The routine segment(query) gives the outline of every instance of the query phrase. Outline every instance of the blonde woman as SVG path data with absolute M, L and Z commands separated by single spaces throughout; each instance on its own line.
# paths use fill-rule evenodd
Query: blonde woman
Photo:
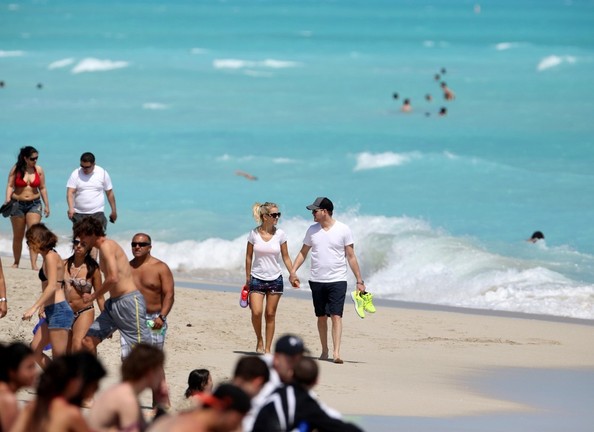
M 275 320 L 276 312 L 280 298 L 283 293 L 283 280 L 280 262 L 281 257 L 288 271 L 291 272 L 292 262 L 288 254 L 287 237 L 283 230 L 276 227 L 281 214 L 276 203 L 266 202 L 262 204 L 255 203 L 252 210 L 254 218 L 259 225 L 251 231 L 248 236 L 246 252 L 246 283 L 249 287 L 249 300 L 252 318 L 252 324 L 257 338 L 256 353 L 270 353 L 275 329 Z M 262 317 L 264 313 L 266 325 L 265 342 L 262 333 Z

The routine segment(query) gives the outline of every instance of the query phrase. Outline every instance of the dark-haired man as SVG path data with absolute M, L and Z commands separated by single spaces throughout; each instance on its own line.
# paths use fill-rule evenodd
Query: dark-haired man
M 143 323 L 150 326 L 151 344 L 163 350 L 167 328 L 167 317 L 174 303 L 174 280 L 171 270 L 167 264 L 151 255 L 152 245 L 152 239 L 148 234 L 138 233 L 133 236 L 131 244 L 132 253 L 134 258 L 129 262 L 132 273 L 132 277 L 136 287 L 142 294 L 145 300 L 146 308 L 146 316 Z M 126 356 L 131 348 L 123 336 L 121 342 L 122 357 Z M 153 405 L 156 405 L 156 394 L 153 394 Z M 166 406 L 170 405 L 168 400 L 163 402 Z
M 95 401 L 90 411 L 88 419 L 90 428 L 95 431 L 110 431 L 115 430 L 131 432 L 137 432 L 146 430 L 146 425 L 137 396 L 144 390 L 149 388 L 156 390 L 160 388 L 162 381 L 162 373 L 164 362 L 164 355 L 162 351 L 150 345 L 142 343 L 135 346 L 129 355 L 124 360 L 121 367 L 122 382 L 114 385 L 100 394 Z
M 140 342 L 151 343 L 150 329 L 146 325 L 146 307 L 143 295 L 137 288 L 134 282 L 130 265 L 126 255 L 118 243 L 106 237 L 102 224 L 97 218 L 87 217 L 74 224 L 74 237 L 80 238 L 82 246 L 98 248 L 100 268 L 104 276 L 102 288 L 91 294 L 83 294 L 83 300 L 90 304 L 98 297 L 109 291 L 111 297 L 105 301 L 104 309 L 92 324 L 82 342 L 85 348 L 95 353 L 97 345 L 106 338 L 112 335 L 115 330 L 119 330 L 122 337 L 126 339 L 128 346 L 133 347 Z
M 359 292 L 365 293 L 365 287 L 354 250 L 354 241 L 349 227 L 333 218 L 333 204 L 331 200 L 325 197 L 318 197 L 312 204 L 305 207 L 312 212 L 315 223 L 308 228 L 303 241 L 303 246 L 293 262 L 293 266 L 290 276 L 291 284 L 297 288 L 301 285 L 296 273 L 305 260 L 310 250 L 312 251 L 311 260 L 311 275 L 309 280 L 322 350 L 320 359 L 324 360 L 329 358 L 328 335 L 328 318 L 331 318 L 332 327 L 333 355 L 333 363 L 342 364 L 340 352 L 342 329 L 342 318 L 347 287 L 347 262 L 356 278 L 356 285 Z
M 81 155 L 80 162 L 80 167 L 74 170 L 67 181 L 67 193 L 68 217 L 74 224 L 86 216 L 90 216 L 100 220 L 105 231 L 107 224 L 107 220 L 104 214 L 105 201 L 104 192 L 111 207 L 111 212 L 109 218 L 111 222 L 115 222 L 117 218 L 116 202 L 111 179 L 107 171 L 95 164 L 95 156 L 91 152 L 86 152 Z

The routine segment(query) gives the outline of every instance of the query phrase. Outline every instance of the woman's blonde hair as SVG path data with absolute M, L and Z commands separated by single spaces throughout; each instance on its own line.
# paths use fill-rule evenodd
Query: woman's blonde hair
M 261 224 L 263 220 L 262 216 L 270 213 L 270 208 L 278 208 L 277 204 L 270 202 L 260 203 L 256 202 L 252 208 L 254 218 L 257 223 Z

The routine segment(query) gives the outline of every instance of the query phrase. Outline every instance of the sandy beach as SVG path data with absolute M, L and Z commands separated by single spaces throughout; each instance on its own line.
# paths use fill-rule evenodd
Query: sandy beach
M 505 381 L 497 378 L 503 371 L 515 371 L 518 378 L 538 370 L 542 381 L 560 371 L 591 377 L 594 369 L 594 322 L 573 320 L 565 322 L 526 316 L 498 316 L 483 312 L 390 306 L 388 302 L 378 302 L 378 312 L 360 320 L 348 299 L 345 308 L 342 356 L 345 362 L 342 366 L 320 361 L 321 377 L 317 390 L 322 400 L 354 420 L 369 425 L 373 416 L 387 416 L 381 422 L 384 426 L 370 427 L 366 430 L 387 430 L 391 420 L 418 418 L 431 419 L 432 426 L 441 419 L 507 416 L 538 411 L 538 400 L 528 394 L 527 400 L 506 394 L 493 383 Z M 238 306 L 238 287 L 220 285 L 213 289 L 183 288 L 185 282 L 177 278 L 175 305 L 169 317 L 169 329 L 166 344 L 166 370 L 173 407 L 182 406 L 187 374 L 194 368 L 210 369 L 216 384 L 228 379 L 240 355 L 255 353 L 255 341 L 248 311 Z M 11 260 L 3 259 L 7 284 L 9 313 L 0 323 L 1 341 L 18 340 L 29 341 L 35 321 L 23 322 L 19 317 L 41 291 L 36 272 L 26 269 L 11 269 L 5 264 Z M 310 297 L 287 295 L 281 301 L 277 317 L 277 336 L 289 332 L 302 335 L 313 357 L 318 357 L 320 350 Z M 110 371 L 101 388 L 119 379 L 119 336 L 99 345 L 99 357 Z M 143 404 L 150 404 L 150 395 L 143 394 Z M 568 389 L 562 397 L 572 397 Z

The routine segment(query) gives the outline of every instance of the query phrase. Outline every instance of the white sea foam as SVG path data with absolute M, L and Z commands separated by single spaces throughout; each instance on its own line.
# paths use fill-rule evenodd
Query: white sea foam
M 503 51 L 518 47 L 519 45 L 519 43 L 513 42 L 500 42 L 502 43 L 498 43 L 495 45 L 495 49 L 498 51 Z
M 296 160 L 288 158 L 283 157 L 279 157 L 277 158 L 273 158 L 273 163 L 280 164 L 288 164 L 295 163 L 296 161 Z
M 376 153 L 363 152 L 356 155 L 357 162 L 354 171 L 382 168 L 390 166 L 399 166 L 407 163 L 420 156 L 418 153 L 412 153 L 402 154 L 390 152 Z
M 8 51 L 0 50 L 0 58 L 13 57 L 20 57 L 25 55 L 25 53 L 24 51 L 16 50 Z
M 569 251 L 564 248 L 535 248 L 533 244 L 520 240 L 511 247 L 519 253 L 514 256 L 507 256 L 491 251 L 473 239 L 453 236 L 433 227 L 425 221 L 416 218 L 362 215 L 355 211 L 342 211 L 334 216 L 351 227 L 355 241 L 358 259 L 368 288 L 378 298 L 464 307 L 531 313 L 587 319 L 594 319 L 594 285 L 590 282 L 582 282 L 570 276 L 572 267 L 594 267 L 594 257 Z M 202 279 L 212 277 L 241 283 L 245 262 L 247 232 L 233 239 L 211 238 L 200 241 L 189 240 L 173 243 L 153 241 L 153 254 L 168 263 L 173 270 L 186 277 Z M 295 256 L 301 247 L 304 233 L 312 220 L 297 217 L 282 219 L 280 227 L 287 233 L 289 256 Z M 11 253 L 11 237 L 5 233 L 0 235 L 0 252 L 6 255 Z M 61 239 L 57 251 L 67 257 L 71 252 L 67 241 Z M 129 239 L 115 235 L 116 239 L 130 256 Z M 297 273 L 305 281 L 309 271 L 309 259 Z M 349 284 L 354 284 L 353 276 L 349 274 Z
M 564 63 L 574 64 L 576 62 L 576 58 L 573 56 L 562 56 L 552 55 L 546 57 L 542 59 L 537 66 L 537 71 L 543 71 L 552 68 L 556 67 Z
M 216 69 L 225 69 L 264 68 L 275 69 L 290 68 L 299 67 L 301 63 L 290 61 L 271 59 L 267 59 L 260 61 L 256 61 L 237 59 L 215 59 L 212 66 Z
M 142 105 L 143 110 L 144 109 L 149 110 L 164 110 L 169 109 L 169 106 L 165 104 L 156 102 L 147 102 Z
M 124 61 L 115 61 L 107 59 L 85 58 L 78 63 L 71 71 L 74 74 L 89 72 L 101 72 L 114 70 L 128 67 L 130 62 Z
M 207 49 L 195 47 L 191 49 L 191 54 L 195 54 L 197 55 L 209 53 Z
M 69 66 L 75 62 L 75 58 L 67 58 L 59 60 L 53 62 L 48 65 L 48 69 L 51 70 L 62 68 Z
M 243 71 L 245 75 L 258 78 L 268 78 L 273 76 L 274 75 L 270 72 L 247 69 Z

